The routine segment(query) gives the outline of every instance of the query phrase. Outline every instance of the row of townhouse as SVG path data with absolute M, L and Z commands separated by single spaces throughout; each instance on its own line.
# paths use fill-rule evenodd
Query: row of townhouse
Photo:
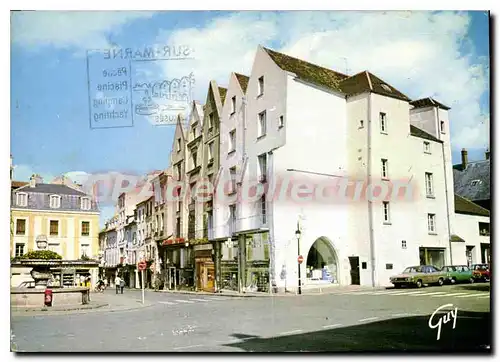
M 279 291 L 296 290 L 298 285 L 326 283 L 372 285 L 388 285 L 390 276 L 411 265 L 427 264 L 442 265 L 489 262 L 489 236 L 477 231 L 489 226 L 489 211 L 454 194 L 448 107 L 431 98 L 412 100 L 378 77 L 366 71 L 350 76 L 258 46 L 250 77 L 231 72 L 228 88 L 221 87 L 214 81 L 210 81 L 204 106 L 194 101 L 186 127 L 180 115 L 176 127 L 168 169 L 155 177 L 155 193 L 149 201 L 154 205 L 149 213 L 154 232 L 150 244 L 166 287 L 191 286 L 198 290 Z M 200 189 L 206 191 L 200 199 Z

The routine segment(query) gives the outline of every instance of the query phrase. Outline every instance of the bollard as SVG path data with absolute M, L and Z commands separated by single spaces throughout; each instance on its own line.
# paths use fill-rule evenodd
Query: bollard
M 46 288 L 44 292 L 44 305 L 47 306 L 52 306 L 53 295 L 52 290 L 53 289 Z

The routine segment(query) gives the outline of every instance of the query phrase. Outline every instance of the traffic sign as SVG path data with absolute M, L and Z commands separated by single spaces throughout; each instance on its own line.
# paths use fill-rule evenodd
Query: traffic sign
M 147 265 L 145 261 L 140 261 L 137 266 L 139 267 L 137 268 L 141 271 L 145 270 L 147 267 Z
M 302 255 L 299 255 L 297 261 L 298 259 L 298 263 L 301 264 L 302 264 L 302 263 L 304 259 Z

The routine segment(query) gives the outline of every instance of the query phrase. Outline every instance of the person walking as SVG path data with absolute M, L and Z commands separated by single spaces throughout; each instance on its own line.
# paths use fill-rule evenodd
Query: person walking
M 116 294 L 119 294 L 119 290 L 121 282 L 121 278 L 117 275 L 115 279 Z
M 125 280 L 121 278 L 120 281 L 120 286 L 121 294 L 123 294 L 123 292 L 125 284 Z

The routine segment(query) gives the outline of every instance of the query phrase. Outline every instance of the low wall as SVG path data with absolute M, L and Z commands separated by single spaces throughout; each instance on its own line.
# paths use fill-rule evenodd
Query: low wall
M 52 289 L 52 306 L 80 305 L 87 304 L 90 300 L 90 289 L 85 287 L 75 287 L 73 288 L 56 288 Z M 11 288 L 11 307 L 44 307 L 45 289 L 25 288 Z

